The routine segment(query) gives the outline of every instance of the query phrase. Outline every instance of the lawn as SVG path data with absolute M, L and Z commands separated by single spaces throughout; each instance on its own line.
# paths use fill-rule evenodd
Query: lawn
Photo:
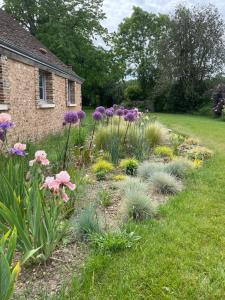
M 186 183 L 186 189 L 176 196 L 171 198 L 167 205 L 161 207 L 158 219 L 150 221 L 137 225 L 131 225 L 142 238 L 136 247 L 113 256 L 93 255 L 87 264 L 81 281 L 74 279 L 70 290 L 66 299 L 158 299 L 225 299 L 225 273 L 224 269 L 225 261 L 225 237 L 224 233 L 225 223 L 225 186 L 224 173 L 225 151 L 225 123 L 208 118 L 194 116 L 158 114 L 158 119 L 171 128 L 177 131 L 199 137 L 204 144 L 215 151 L 215 156 L 210 161 L 206 162 L 203 168 L 189 176 Z M 61 294 L 60 299 L 64 298 Z

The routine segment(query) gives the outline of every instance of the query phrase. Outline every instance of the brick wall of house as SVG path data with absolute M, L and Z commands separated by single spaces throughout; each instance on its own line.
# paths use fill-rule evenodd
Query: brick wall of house
M 11 129 L 10 139 L 13 141 L 18 141 L 37 140 L 51 133 L 55 133 L 60 131 L 64 128 L 62 125 L 64 113 L 69 110 L 78 111 L 81 107 L 81 85 L 76 82 L 75 89 L 75 96 L 77 107 L 68 107 L 66 99 L 66 79 L 55 74 L 52 74 L 54 95 L 54 100 L 55 108 L 38 108 L 37 104 L 38 82 L 38 69 L 32 66 L 10 59 L 9 58 L 7 63 L 8 67 L 9 91 L 10 104 L 10 108 L 8 112 L 11 114 L 16 126 L 15 128 Z

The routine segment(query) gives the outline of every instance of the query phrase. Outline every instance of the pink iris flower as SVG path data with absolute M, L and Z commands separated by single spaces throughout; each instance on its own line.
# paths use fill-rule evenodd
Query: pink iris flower
M 12 119 L 10 114 L 4 113 L 0 113 L 0 123 L 7 122 L 11 122 Z
M 16 143 L 13 148 L 21 151 L 25 151 L 26 149 L 26 144 Z
M 36 151 L 35 155 L 35 159 L 30 161 L 29 164 L 31 166 L 33 166 L 34 163 L 38 163 L 42 165 L 49 165 L 49 160 L 47 159 L 47 155 L 45 151 L 39 150 L 40 151 Z

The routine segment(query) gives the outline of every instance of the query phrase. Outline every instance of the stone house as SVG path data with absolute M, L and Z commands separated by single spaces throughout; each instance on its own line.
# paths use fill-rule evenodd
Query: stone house
M 6 112 L 12 114 L 13 122 L 17 125 L 11 131 L 13 140 L 18 141 L 34 140 L 42 138 L 48 134 L 57 132 L 62 129 L 63 117 L 64 113 L 68 111 L 77 111 L 81 109 L 82 102 L 81 93 L 81 87 L 83 80 L 73 71 L 71 67 L 66 65 L 33 36 L 27 31 L 14 19 L 0 8 L 0 112 Z

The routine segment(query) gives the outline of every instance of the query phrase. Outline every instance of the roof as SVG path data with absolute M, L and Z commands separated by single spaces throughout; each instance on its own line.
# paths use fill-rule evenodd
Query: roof
M 32 60 L 36 60 L 40 63 L 44 64 L 51 68 L 57 69 L 58 71 L 66 74 L 77 79 L 83 83 L 83 79 L 78 76 L 71 68 L 65 64 L 38 40 L 26 30 L 12 17 L 4 11 L 5 10 L 0 9 L 0 46 L 8 46 L 8 50 L 16 50 L 20 55 L 25 55 Z

